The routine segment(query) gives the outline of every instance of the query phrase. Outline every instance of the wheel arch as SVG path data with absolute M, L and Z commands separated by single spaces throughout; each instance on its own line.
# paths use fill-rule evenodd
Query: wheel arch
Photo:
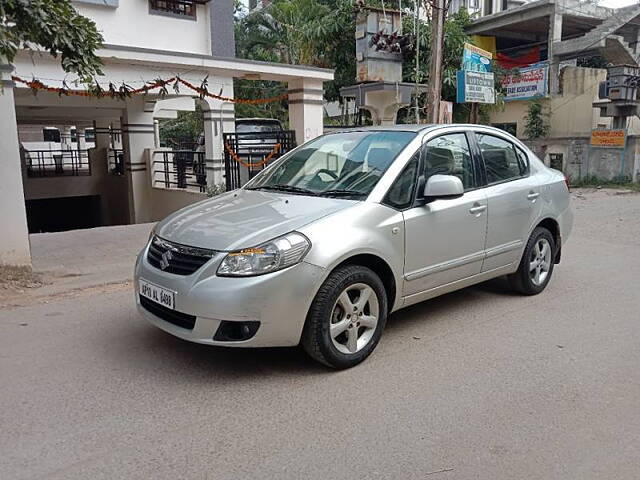
M 392 311 L 397 297 L 397 283 L 391 267 L 385 260 L 375 254 L 367 253 L 360 253 L 349 257 L 343 260 L 332 268 L 331 272 L 341 267 L 348 265 L 358 265 L 366 267 L 372 270 L 381 280 L 385 288 L 387 299 L 387 310 L 389 314 Z
M 561 253 L 562 241 L 559 223 L 553 217 L 547 217 L 538 222 L 534 228 L 543 227 L 550 231 L 553 237 L 556 248 L 556 252 L 554 260 L 556 264 L 560 263 L 561 257 Z

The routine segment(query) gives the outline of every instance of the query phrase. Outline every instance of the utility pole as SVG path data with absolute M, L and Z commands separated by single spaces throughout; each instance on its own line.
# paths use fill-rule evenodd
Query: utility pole
M 444 32 L 444 26 L 446 11 L 445 0 L 431 0 L 432 14 L 431 56 L 430 60 L 429 79 L 427 101 L 427 117 L 429 123 L 438 123 L 441 97 L 442 73 L 443 54 Z
M 469 123 L 474 124 L 478 124 L 480 119 L 479 116 L 479 104 L 475 102 L 474 103 L 470 103 L 470 108 Z
M 420 124 L 419 103 L 419 58 L 420 50 L 419 45 L 420 40 L 419 31 L 420 22 L 419 15 L 420 11 L 419 4 L 418 0 L 414 0 L 415 13 L 414 22 L 414 29 L 416 41 L 415 52 L 415 118 L 416 124 Z

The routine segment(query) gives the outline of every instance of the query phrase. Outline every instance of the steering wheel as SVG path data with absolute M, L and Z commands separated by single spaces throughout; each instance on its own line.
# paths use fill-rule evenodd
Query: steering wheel
M 312 177 L 312 182 L 317 176 L 318 178 L 320 174 L 325 173 L 332 177 L 335 181 L 336 180 L 338 179 L 338 175 L 334 172 L 332 170 L 326 169 L 321 169 L 315 172 L 313 179 Z

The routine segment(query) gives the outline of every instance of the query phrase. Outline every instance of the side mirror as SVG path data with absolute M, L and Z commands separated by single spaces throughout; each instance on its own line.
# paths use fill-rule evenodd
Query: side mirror
M 449 199 L 458 198 L 462 196 L 464 192 L 464 188 L 462 182 L 458 177 L 451 175 L 441 175 L 437 174 L 430 177 L 426 183 L 423 196 L 428 201 L 438 199 Z

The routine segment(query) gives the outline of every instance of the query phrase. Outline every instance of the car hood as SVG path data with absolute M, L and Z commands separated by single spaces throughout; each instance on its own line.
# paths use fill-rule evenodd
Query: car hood
M 224 251 L 234 250 L 256 246 L 275 237 L 288 233 L 325 216 L 354 205 L 355 201 L 349 200 L 240 189 L 198 203 L 179 210 L 156 225 L 156 235 L 179 244 Z

